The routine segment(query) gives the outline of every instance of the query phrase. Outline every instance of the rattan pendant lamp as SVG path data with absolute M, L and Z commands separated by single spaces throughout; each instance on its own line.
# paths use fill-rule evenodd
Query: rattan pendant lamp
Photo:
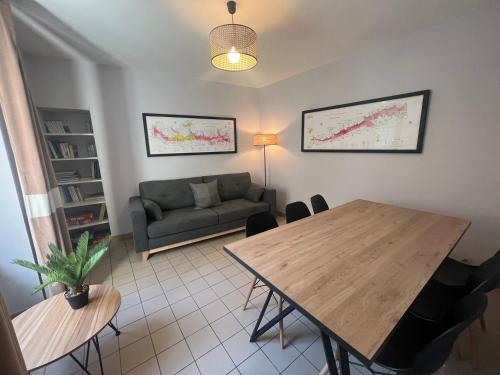
M 222 70 L 235 72 L 248 70 L 257 65 L 256 46 L 257 36 L 255 31 L 247 26 L 233 23 L 233 16 L 236 11 L 236 1 L 228 1 L 227 4 L 228 11 L 231 15 L 232 20 L 231 24 L 225 24 L 214 28 L 210 33 L 211 61 L 212 65 L 217 68 Z

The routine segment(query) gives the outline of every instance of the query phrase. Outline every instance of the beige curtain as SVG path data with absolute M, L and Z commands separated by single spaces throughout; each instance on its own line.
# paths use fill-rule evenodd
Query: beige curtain
M 0 374 L 19 375 L 27 374 L 27 371 L 17 339 L 12 324 L 7 308 L 2 295 L 0 294 L 0 370 Z
M 16 44 L 9 0 L 0 0 L 0 104 L 5 120 L 8 141 L 12 151 L 28 217 L 29 227 L 33 241 L 38 262 L 44 265 L 48 251 L 48 243 L 54 243 L 65 251 L 72 249 L 65 221 L 59 192 L 47 149 L 44 143 L 37 112 L 34 106 L 27 88 L 20 57 Z M 61 291 L 61 287 L 54 287 L 47 290 L 49 294 Z

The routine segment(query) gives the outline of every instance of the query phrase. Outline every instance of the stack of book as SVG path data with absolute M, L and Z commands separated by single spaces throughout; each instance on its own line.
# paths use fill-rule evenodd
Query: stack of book
M 75 145 L 64 142 L 47 141 L 52 158 L 62 158 L 66 159 L 79 157 L 78 156 L 77 146 Z
M 77 182 L 80 180 L 80 176 L 78 172 L 74 171 L 63 171 L 59 172 L 55 172 L 56 178 L 58 183 L 66 183 Z
M 74 186 L 62 186 L 64 187 L 60 187 L 62 197 L 65 203 L 69 203 L 82 201 L 85 199 L 84 198 L 80 191 L 78 187 Z
M 73 226 L 78 225 L 89 224 L 93 222 L 94 220 L 94 216 L 93 212 L 87 211 L 89 212 L 83 212 L 75 215 L 69 216 L 66 217 L 66 222 L 68 226 Z
M 45 121 L 45 126 L 47 130 L 48 133 L 58 134 L 61 133 L 71 133 L 71 132 L 68 126 L 63 125 L 62 121 Z
M 96 157 L 97 155 L 95 144 L 91 143 L 87 145 L 87 153 L 89 157 Z
M 101 192 L 97 193 L 95 193 L 86 195 L 84 198 L 85 201 L 95 201 L 104 200 L 104 194 Z
M 99 164 L 97 161 L 92 161 L 91 164 L 91 174 L 92 178 L 96 179 L 100 179 L 101 177 L 100 169 Z

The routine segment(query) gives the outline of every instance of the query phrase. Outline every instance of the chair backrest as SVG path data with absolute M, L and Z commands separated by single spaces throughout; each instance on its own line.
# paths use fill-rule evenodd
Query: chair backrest
M 468 286 L 472 294 L 474 292 L 487 293 L 500 286 L 500 249 L 494 256 L 484 261 L 481 265 L 477 267 L 473 267 L 470 277 L 468 281 Z
M 414 368 L 418 374 L 432 374 L 441 368 L 448 358 L 452 350 L 458 335 L 483 314 L 487 306 L 487 296 L 482 293 L 472 293 L 459 300 L 442 321 L 439 335 L 431 340 L 416 356 L 414 362 Z
M 278 227 L 278 223 L 274 217 L 271 213 L 266 211 L 252 215 L 247 218 L 246 227 L 246 238 L 274 228 Z
M 289 223 L 311 216 L 311 214 L 307 206 L 304 202 L 298 201 L 297 202 L 289 203 L 286 207 L 285 213 L 286 215 L 286 223 Z
M 315 214 L 325 211 L 329 209 L 329 207 L 326 201 L 322 195 L 318 194 L 316 195 L 315 195 L 310 199 L 313 210 Z

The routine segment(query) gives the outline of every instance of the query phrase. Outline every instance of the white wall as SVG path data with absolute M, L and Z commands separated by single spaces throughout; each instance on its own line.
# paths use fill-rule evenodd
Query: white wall
M 498 100 L 500 95 L 499 41 L 500 4 L 490 8 L 414 34 L 404 39 L 397 38 L 359 53 L 354 56 L 293 77 L 258 90 L 196 80 L 175 78 L 161 71 L 132 70 L 100 66 L 82 61 L 58 60 L 33 56 L 26 57 L 29 80 L 37 105 L 43 106 L 91 109 L 97 145 L 101 159 L 113 235 L 131 231 L 127 197 L 136 193 L 138 183 L 148 179 L 171 178 L 223 172 L 250 171 L 257 181 L 262 181 L 261 149 L 251 147 L 251 134 L 259 130 L 280 133 L 279 145 L 270 148 L 270 181 L 278 190 L 279 207 L 282 211 L 286 202 L 309 199 L 314 193 L 322 193 L 334 206 L 359 197 L 450 214 L 471 219 L 473 224 L 453 255 L 476 262 L 492 254 L 500 245 L 500 169 L 497 164 L 500 156 L 500 108 Z M 432 89 L 429 115 L 423 153 L 418 155 L 310 153 L 300 153 L 301 110 L 408 92 L 423 89 Z M 176 113 L 202 115 L 235 116 L 238 122 L 238 154 L 147 158 L 141 118 L 141 112 Z
M 14 180 L 11 170 L 2 132 L 0 130 L 0 182 L 0 206 L 2 210 L 0 217 L 0 290 L 6 302 L 10 314 L 18 313 L 28 308 L 32 305 L 42 300 L 42 292 L 32 295 L 32 288 L 40 283 L 37 274 L 30 270 L 11 264 L 12 260 L 16 258 L 33 261 L 33 256 Z M 4 126 L 2 117 L 0 112 L 0 127 Z
M 27 55 L 24 59 L 28 75 L 29 83 L 35 102 L 39 106 L 90 109 L 96 137 L 97 148 L 100 159 L 112 233 L 116 235 L 131 232 L 128 198 L 138 192 L 138 183 L 149 179 L 164 179 L 231 172 L 249 171 L 256 181 L 260 181 L 260 150 L 252 146 L 252 134 L 259 129 L 258 92 L 254 89 L 196 80 L 174 78 L 161 71 L 149 70 L 131 70 L 105 66 L 98 66 L 89 63 Z M 193 156 L 147 157 L 142 120 L 142 112 L 202 115 L 237 117 L 238 154 L 229 154 Z
M 279 132 L 279 146 L 274 146 L 271 152 L 271 184 L 278 188 L 279 207 L 282 211 L 286 203 L 297 200 L 308 201 L 313 194 L 320 193 L 334 206 L 359 197 L 458 216 L 471 219 L 473 224 L 455 251 L 453 256 L 477 262 L 493 254 L 500 246 L 500 49 L 500 5 L 490 9 L 414 34 L 408 38 L 372 48 L 355 56 L 282 81 L 260 90 L 261 122 L 264 131 Z M 423 154 L 300 153 L 302 110 L 415 91 L 424 89 L 432 89 Z

